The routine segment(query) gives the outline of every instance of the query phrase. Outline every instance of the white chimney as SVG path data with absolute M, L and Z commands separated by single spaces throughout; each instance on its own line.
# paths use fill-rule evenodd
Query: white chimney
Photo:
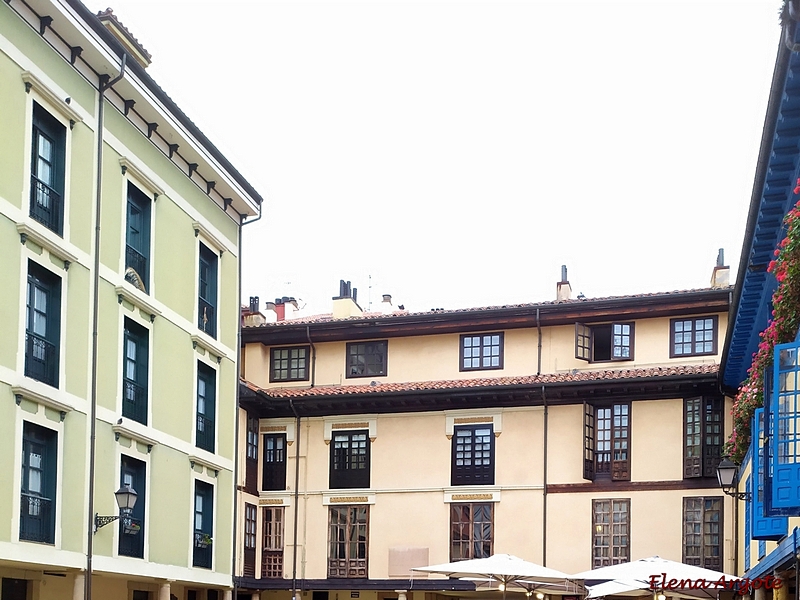
M 390 294 L 383 294 L 382 299 L 380 306 L 380 312 L 383 314 L 390 314 L 393 312 L 392 297 Z
M 716 289 L 717 288 L 729 287 L 730 283 L 730 267 L 724 264 L 724 249 L 720 248 L 718 252 L 717 262 L 712 272 L 711 281 L 711 287 Z
M 559 301 L 569 300 L 571 296 L 571 286 L 567 278 L 567 269 L 566 265 L 562 265 L 561 270 L 561 281 L 557 282 L 557 296 L 556 300 Z

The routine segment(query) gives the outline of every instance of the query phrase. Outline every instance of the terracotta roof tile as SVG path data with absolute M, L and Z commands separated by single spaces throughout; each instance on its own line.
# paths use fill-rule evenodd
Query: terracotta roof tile
M 361 385 L 324 386 L 312 388 L 260 388 L 249 382 L 242 380 L 243 384 L 253 391 L 260 391 L 273 398 L 293 398 L 356 395 L 379 393 L 396 393 L 432 390 L 451 390 L 564 383 L 631 380 L 646 378 L 697 375 L 717 375 L 719 368 L 719 364 L 704 364 L 700 365 L 684 365 L 602 370 L 596 371 L 575 371 L 513 377 L 505 377 L 394 383 L 381 383 Z
M 245 327 L 277 327 L 307 324 L 336 322 L 359 321 L 373 319 L 388 319 L 398 317 L 443 314 L 466 314 L 508 309 L 534 308 L 538 307 L 574 304 L 590 304 L 595 302 L 610 301 L 623 299 L 668 297 L 692 293 L 699 293 L 717 290 L 733 290 L 733 285 L 725 288 L 698 288 L 682 290 L 611 296 L 593 298 L 545 301 L 530 303 L 524 303 L 454 309 L 435 309 L 427 311 L 412 312 L 407 310 L 400 310 L 387 314 L 378 312 L 366 313 L 358 316 L 334 319 L 332 313 L 315 315 Z

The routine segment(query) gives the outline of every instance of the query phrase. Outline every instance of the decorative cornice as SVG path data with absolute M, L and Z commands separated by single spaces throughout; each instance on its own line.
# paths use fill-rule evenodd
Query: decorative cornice
M 123 175 L 129 172 L 142 184 L 145 185 L 154 196 L 154 200 L 159 196 L 164 195 L 163 189 L 157 184 L 138 167 L 126 157 L 120 157 L 119 162 Z
M 227 249 L 226 245 L 221 241 L 206 227 L 201 223 L 197 221 L 192 221 L 192 227 L 195 233 L 195 238 L 199 235 L 203 237 L 210 245 L 212 245 L 221 256 Z
M 55 410 L 61 413 L 61 419 L 63 420 L 66 414 L 74 410 L 72 405 L 55 400 L 30 388 L 23 385 L 11 386 L 11 393 L 15 396 L 17 403 L 23 398 L 44 406 Z
M 59 111 L 63 117 L 69 120 L 71 128 L 75 123 L 83 121 L 82 116 L 69 105 L 65 99 L 60 97 L 47 86 L 35 75 L 29 71 L 23 71 L 21 75 L 27 91 L 33 89 L 49 103 L 51 107 Z
M 122 423 L 122 418 L 118 423 L 112 426 L 112 430 L 115 434 L 115 436 L 118 442 L 120 436 L 146 445 L 149 453 L 153 447 L 159 443 L 156 440 L 135 429 L 129 427 Z
M 195 465 L 199 465 L 215 471 L 215 476 L 218 475 L 219 471 L 223 470 L 223 467 L 209 459 L 195 455 L 189 455 L 188 458 L 193 469 Z
M 23 222 L 16 225 L 17 233 L 18 231 L 22 243 L 29 239 L 34 243 L 46 250 L 52 255 L 62 260 L 65 264 L 65 269 L 67 269 L 71 263 L 77 262 L 77 257 L 65 249 L 55 240 L 33 223 Z
M 191 339 L 194 348 L 200 347 L 209 353 L 217 357 L 219 363 L 222 358 L 227 358 L 227 353 L 222 348 L 222 346 L 211 340 L 211 338 L 204 334 L 199 335 L 192 335 Z
M 159 316 L 163 313 L 151 303 L 149 301 L 147 296 L 142 292 L 133 288 L 128 282 L 124 282 L 114 288 L 120 304 L 124 299 L 138 308 L 149 314 L 152 322 L 156 316 Z

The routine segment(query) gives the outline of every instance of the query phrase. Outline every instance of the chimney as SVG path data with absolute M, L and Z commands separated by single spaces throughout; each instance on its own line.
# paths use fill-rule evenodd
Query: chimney
M 362 316 L 363 312 L 357 302 L 357 289 L 351 287 L 351 281 L 340 280 L 339 296 L 332 298 L 333 302 L 333 318 L 338 319 L 352 317 Z
M 724 249 L 719 248 L 716 265 L 712 271 L 711 282 L 711 287 L 715 289 L 729 287 L 730 283 L 730 270 L 729 266 L 724 265 Z
M 273 302 L 265 302 L 265 312 L 264 317 L 266 323 L 274 323 L 278 321 L 277 314 L 277 305 Z
M 390 314 L 393 312 L 392 297 L 390 294 L 382 294 L 382 301 L 380 307 L 380 312 L 383 314 Z
M 112 8 L 108 8 L 104 11 L 97 12 L 97 18 L 112 34 L 120 43 L 129 55 L 144 68 L 147 68 L 151 62 L 152 56 L 132 34 L 119 20 L 113 13 Z
M 249 302 L 249 307 L 242 307 L 242 327 L 256 327 L 266 323 L 266 317 L 259 312 L 259 296 L 250 297 Z
M 569 300 L 571 296 L 571 286 L 567 278 L 567 269 L 566 265 L 562 265 L 561 270 L 561 281 L 557 282 L 557 296 L 556 300 L 559 301 Z
M 281 322 L 285 320 L 285 303 L 283 298 L 276 298 L 274 303 L 276 315 L 277 317 L 276 321 Z

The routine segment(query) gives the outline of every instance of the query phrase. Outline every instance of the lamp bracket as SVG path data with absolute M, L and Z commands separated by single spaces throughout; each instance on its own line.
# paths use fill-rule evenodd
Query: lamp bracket
M 98 529 L 103 527 L 108 524 L 120 518 L 119 515 L 111 516 L 101 516 L 96 513 L 95 517 L 94 530 L 95 534 Z

